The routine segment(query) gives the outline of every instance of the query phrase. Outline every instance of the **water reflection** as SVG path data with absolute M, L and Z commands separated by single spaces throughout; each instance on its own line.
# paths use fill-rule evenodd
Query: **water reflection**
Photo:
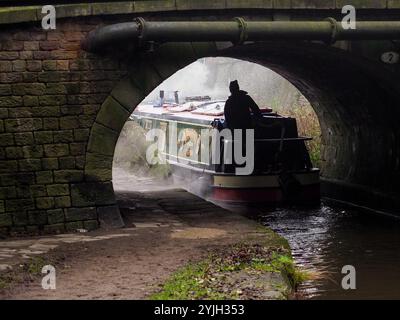
M 400 299 L 400 221 L 385 217 L 372 215 L 348 209 L 337 208 L 324 204 L 318 209 L 301 209 L 297 208 L 270 210 L 257 209 L 262 223 L 268 226 L 286 238 L 290 244 L 297 263 L 309 269 L 322 272 L 323 278 L 305 283 L 302 287 L 303 292 L 310 298 L 317 299 Z M 356 269 L 357 290 L 343 290 L 340 283 L 343 276 L 340 271 L 344 265 L 353 265 Z

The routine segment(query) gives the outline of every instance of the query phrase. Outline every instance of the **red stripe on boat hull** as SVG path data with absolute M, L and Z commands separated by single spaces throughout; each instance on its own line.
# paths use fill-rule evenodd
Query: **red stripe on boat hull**
M 318 202 L 320 199 L 320 185 L 317 184 L 302 186 L 302 191 L 294 197 L 286 200 L 283 194 L 281 188 L 225 188 L 213 187 L 212 196 L 213 200 L 230 202 L 257 203 L 280 203 L 285 201 L 307 203 L 312 202 Z

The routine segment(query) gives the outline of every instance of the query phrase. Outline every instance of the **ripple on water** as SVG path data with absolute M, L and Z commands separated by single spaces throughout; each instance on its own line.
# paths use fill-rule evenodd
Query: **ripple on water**
M 267 225 L 287 239 L 291 246 L 294 258 L 299 265 L 321 273 L 323 278 L 304 283 L 302 289 L 309 298 L 322 299 L 400 299 L 400 240 L 400 221 L 377 215 L 372 215 L 352 209 L 338 208 L 324 204 L 320 208 L 312 209 L 292 208 L 261 212 L 260 218 L 263 224 Z M 340 271 L 344 265 L 353 265 L 356 269 L 357 290 L 343 290 L 340 283 L 343 276 Z

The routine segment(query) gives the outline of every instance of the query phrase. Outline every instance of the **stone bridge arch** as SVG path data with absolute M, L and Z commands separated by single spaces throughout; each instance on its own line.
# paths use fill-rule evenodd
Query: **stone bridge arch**
M 117 85 L 103 104 L 98 114 L 90 135 L 86 158 L 85 175 L 88 181 L 111 181 L 113 152 L 120 132 L 125 122 L 138 103 L 159 84 L 177 71 L 199 58 L 213 56 L 226 56 L 254 62 L 274 70 L 295 85 L 308 99 L 319 117 L 323 136 L 323 158 L 322 175 L 325 194 L 335 198 L 353 200 L 345 197 L 350 192 L 360 200 L 368 195 L 369 205 L 382 205 L 382 194 L 399 188 L 398 177 L 393 174 L 395 167 L 386 167 L 391 160 L 391 156 L 399 151 L 394 136 L 398 132 L 396 122 L 399 112 L 396 107 L 399 97 L 396 90 L 396 83 L 381 70 L 380 66 L 361 59 L 356 59 L 344 51 L 319 44 L 291 43 L 273 43 L 269 42 L 239 46 L 211 43 L 185 43 L 164 45 L 154 53 L 145 56 L 136 64 L 130 66 L 129 75 Z M 118 207 L 114 205 L 100 209 L 100 220 L 111 218 L 112 211 L 118 218 Z M 110 182 L 107 198 L 113 199 L 113 190 Z M 82 194 L 87 190 L 96 189 L 82 185 Z M 94 200 L 96 207 L 103 204 Z M 386 114 L 392 114 L 391 119 L 387 119 Z
M 103 57 L 87 53 L 80 49 L 80 41 L 98 25 L 130 21 L 139 15 L 151 18 L 187 19 L 231 19 L 236 16 L 268 20 L 313 18 L 321 21 L 329 15 L 340 19 L 339 9 L 342 1 L 332 1 L 328 4 L 314 1 L 255 1 L 251 7 L 244 1 L 209 1 L 173 0 L 122 2 L 113 8 L 104 3 L 58 6 L 57 31 L 43 31 L 40 27 L 40 7 L 16 8 L 0 11 L 0 141 L 0 233 L 32 233 L 68 231 L 83 227 L 89 229 L 97 228 L 100 220 L 111 225 L 121 225 L 111 182 L 112 155 L 119 132 L 133 108 L 147 93 L 164 79 L 200 57 L 219 55 L 252 61 L 273 69 L 297 86 L 312 103 L 320 119 L 323 132 L 325 162 L 323 172 L 325 193 L 332 197 L 351 201 L 363 205 L 395 211 L 399 210 L 400 135 L 397 123 L 400 88 L 398 82 L 399 64 L 385 65 L 379 59 L 384 51 L 398 50 L 397 42 L 385 41 L 339 42 L 334 47 L 322 44 L 288 43 L 263 43 L 232 47 L 220 43 L 170 44 L 158 48 L 155 52 Z M 361 18 L 397 19 L 400 13 L 393 1 L 367 1 L 359 5 Z
M 133 63 L 127 65 L 128 74 L 116 85 L 101 106 L 91 130 L 88 142 L 84 172 L 86 182 L 74 185 L 72 198 L 80 199 L 78 204 L 84 206 L 96 206 L 100 222 L 105 226 L 121 226 L 122 224 L 112 185 L 112 165 L 115 147 L 120 133 L 125 123 L 138 104 L 155 88 L 174 73 L 200 58 L 215 55 L 217 51 L 217 43 L 212 42 L 208 43 L 171 43 L 160 47 L 153 53 L 146 54 Z

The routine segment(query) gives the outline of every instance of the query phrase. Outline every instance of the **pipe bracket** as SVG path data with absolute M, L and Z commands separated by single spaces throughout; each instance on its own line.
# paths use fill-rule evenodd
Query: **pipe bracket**
M 237 42 L 234 44 L 238 45 L 242 45 L 248 39 L 247 24 L 244 18 L 240 17 L 237 17 L 233 19 L 238 22 L 239 30 L 239 38 Z
M 138 39 L 139 45 L 140 47 L 144 42 L 146 38 L 146 21 L 145 19 L 141 17 L 138 17 L 133 20 L 137 23 L 138 27 L 139 33 Z
M 339 31 L 337 23 L 338 23 L 337 20 L 331 17 L 329 17 L 324 20 L 328 22 L 331 24 L 331 35 L 329 40 L 325 42 L 328 43 L 326 44 L 332 45 L 337 41 L 337 37 L 339 33 Z

